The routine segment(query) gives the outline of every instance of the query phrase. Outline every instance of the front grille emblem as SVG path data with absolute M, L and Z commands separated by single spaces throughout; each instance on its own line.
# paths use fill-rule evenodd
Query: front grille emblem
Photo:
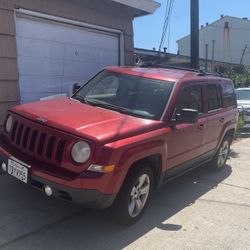
M 40 117 L 35 119 L 37 120 L 37 121 L 42 123 L 46 123 L 47 121 L 47 119 Z

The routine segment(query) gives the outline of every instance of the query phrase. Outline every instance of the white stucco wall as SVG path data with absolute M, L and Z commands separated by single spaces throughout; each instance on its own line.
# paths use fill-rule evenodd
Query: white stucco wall
M 200 58 L 205 58 L 205 45 L 208 44 L 208 59 L 212 59 L 212 41 L 215 40 L 215 50 L 214 59 L 217 61 L 239 64 L 241 60 L 243 50 L 247 43 L 247 48 L 245 54 L 243 58 L 243 64 L 247 64 L 250 65 L 250 20 L 244 20 L 244 19 L 226 16 L 215 22 L 205 27 L 200 30 Z M 181 55 L 190 56 L 190 35 L 177 41 L 178 45 L 179 54 Z M 228 22 L 229 26 L 228 33 L 225 29 L 225 23 Z

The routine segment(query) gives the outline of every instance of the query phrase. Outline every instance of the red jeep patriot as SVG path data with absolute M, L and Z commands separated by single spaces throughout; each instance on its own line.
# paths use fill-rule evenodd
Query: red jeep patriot
M 180 174 L 205 163 L 210 162 L 209 166 L 217 170 L 222 169 L 227 159 L 236 128 L 238 112 L 233 84 L 231 80 L 206 74 L 177 69 L 139 68 L 131 68 L 109 67 L 98 74 L 79 90 L 70 98 L 36 102 L 15 107 L 9 110 L 5 122 L 0 147 L 0 165 L 3 171 L 25 183 L 43 191 L 49 196 L 53 196 L 69 201 L 80 203 L 90 207 L 105 208 L 112 206 L 114 212 L 121 221 L 128 224 L 134 223 L 142 216 L 154 188 Z

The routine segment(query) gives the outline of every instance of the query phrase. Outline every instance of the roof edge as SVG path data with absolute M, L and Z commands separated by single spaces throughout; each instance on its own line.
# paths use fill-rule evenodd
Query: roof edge
M 133 8 L 146 12 L 148 14 L 153 14 L 156 10 L 157 9 L 161 6 L 161 4 L 155 1 L 151 0 L 136 0 L 138 1 L 132 0 L 113 0 L 111 1 L 116 2 Z

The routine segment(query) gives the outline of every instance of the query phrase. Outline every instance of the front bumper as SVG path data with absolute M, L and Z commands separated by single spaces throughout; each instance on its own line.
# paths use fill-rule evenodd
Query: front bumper
M 44 192 L 45 184 L 51 187 L 53 191 L 53 196 L 60 199 L 77 203 L 86 207 L 101 209 L 111 206 L 117 194 L 106 194 L 96 189 L 91 189 L 84 188 L 83 182 L 87 183 L 91 183 L 90 179 L 86 180 L 86 181 L 82 178 L 80 176 L 71 180 L 67 180 L 61 179 L 52 175 L 50 176 L 41 172 L 32 163 L 33 168 L 32 169 L 29 178 L 28 185 L 29 185 Z M 0 173 L 2 173 L 1 166 L 3 162 L 7 165 L 8 163 L 8 159 L 13 156 L 20 160 L 29 164 L 28 160 L 24 156 L 12 154 L 0 145 Z M 98 182 L 95 178 L 94 182 L 96 183 Z M 47 176 L 48 178 L 43 178 Z

